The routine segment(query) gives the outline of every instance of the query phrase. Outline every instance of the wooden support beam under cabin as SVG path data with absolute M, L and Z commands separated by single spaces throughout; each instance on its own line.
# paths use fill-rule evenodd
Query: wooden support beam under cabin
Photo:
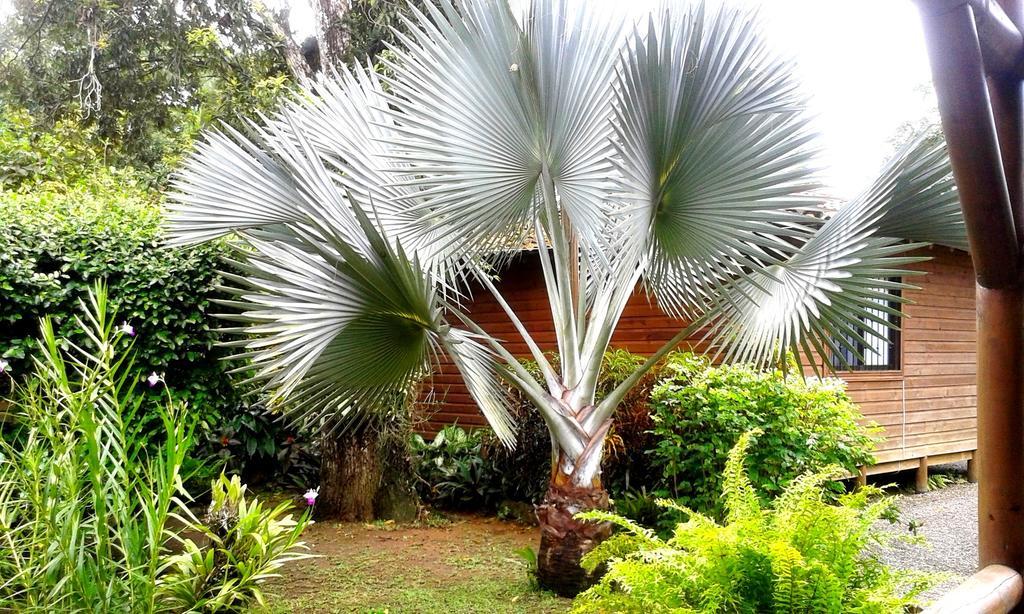
M 858 473 L 856 477 L 855 484 L 858 489 L 863 487 L 867 485 L 867 467 L 863 464 L 859 469 Z
M 918 493 L 923 493 L 929 491 L 928 472 L 928 457 L 926 456 L 919 459 L 919 465 L 916 471 L 915 480 L 915 491 Z
M 966 478 L 969 483 L 978 483 L 978 475 L 977 462 L 973 457 L 967 461 L 967 469 Z

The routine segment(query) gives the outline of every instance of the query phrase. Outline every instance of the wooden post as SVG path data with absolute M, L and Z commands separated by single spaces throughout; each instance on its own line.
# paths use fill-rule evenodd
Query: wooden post
M 982 42 L 975 22 L 975 9 L 985 12 L 982 17 L 1000 14 L 1005 5 L 1019 22 L 1019 1 L 1003 0 L 998 4 L 952 0 L 919 0 L 939 109 L 963 211 L 976 276 L 977 328 L 977 399 L 978 429 L 977 470 L 983 478 L 979 483 L 979 556 L 981 567 L 1000 563 L 1018 571 L 1024 568 L 1024 410 L 1024 304 L 1022 300 L 1019 233 L 1015 219 L 1020 220 L 1021 124 L 1020 77 L 1008 65 L 1020 66 L 1020 36 L 998 37 L 985 30 Z M 1001 48 L 1007 52 L 988 55 L 990 66 L 984 64 L 981 50 Z M 999 19 L 1000 30 L 1017 29 L 1010 19 Z M 1005 67 L 994 59 L 998 56 L 1012 60 Z
M 977 462 L 975 456 L 978 453 L 975 451 L 971 458 L 967 462 L 967 474 L 966 478 L 969 483 L 978 483 L 978 475 Z
M 928 457 L 926 456 L 919 459 L 919 465 L 916 471 L 915 480 L 915 491 L 918 493 L 923 493 L 929 491 L 928 474 Z
M 1002 564 L 1017 570 L 1024 569 L 1024 485 L 1021 481 L 1024 467 L 1024 356 L 1024 302 L 1018 288 L 994 290 L 978 286 L 977 291 L 978 329 L 977 367 L 978 447 L 976 460 L 982 479 L 979 483 L 979 556 L 981 565 Z
M 867 485 L 867 467 L 863 464 L 859 469 L 855 484 L 858 489 L 863 487 Z

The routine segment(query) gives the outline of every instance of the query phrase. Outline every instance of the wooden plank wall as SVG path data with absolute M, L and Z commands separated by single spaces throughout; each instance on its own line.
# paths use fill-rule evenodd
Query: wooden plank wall
M 933 259 L 915 267 L 928 273 L 922 277 L 914 277 L 907 280 L 921 289 L 905 292 L 905 296 L 915 302 L 905 307 L 906 317 L 903 322 L 901 369 L 897 371 L 844 373 L 838 374 L 847 381 L 851 398 L 858 403 L 866 419 L 875 421 L 885 427 L 886 441 L 882 443 L 876 456 L 879 463 L 889 462 L 970 451 L 976 448 L 975 330 L 974 275 L 968 254 L 939 246 L 923 251 Z
M 885 438 L 877 455 L 880 463 L 974 450 L 976 436 L 974 371 L 975 314 L 973 273 L 968 255 L 937 246 L 923 252 L 933 260 L 914 266 L 928 274 L 908 280 L 921 288 L 904 294 L 916 304 L 909 305 L 903 327 L 901 369 L 896 371 L 850 372 L 837 374 L 848 382 L 851 397 L 858 403 L 866 419 L 883 425 Z M 535 253 L 524 253 L 504 275 L 499 288 L 544 350 L 553 349 L 554 343 L 550 314 Z M 444 365 L 427 386 L 426 402 L 422 404 L 420 431 L 431 435 L 444 425 L 481 426 L 486 425 L 456 372 L 448 365 Z M 642 354 L 655 351 L 686 323 L 666 317 L 641 294 L 633 297 L 614 335 L 611 345 Z M 468 308 L 471 317 L 490 333 L 506 341 L 506 346 L 514 355 L 525 356 L 529 352 L 496 302 L 485 292 L 478 292 Z M 693 342 L 686 348 L 700 350 Z

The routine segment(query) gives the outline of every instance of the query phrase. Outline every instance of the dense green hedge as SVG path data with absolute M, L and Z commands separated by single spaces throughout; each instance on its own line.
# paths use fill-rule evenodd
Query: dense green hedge
M 195 417 L 215 422 L 222 410 L 238 402 L 215 345 L 214 325 L 207 312 L 216 293 L 218 257 L 225 246 L 215 244 L 171 250 L 161 247 L 161 203 L 129 172 L 100 170 L 93 176 L 72 185 L 39 186 L 32 191 L 0 193 L 0 355 L 8 361 L 13 375 L 27 372 L 41 316 L 53 316 L 60 336 L 72 340 L 79 338 L 73 317 L 90 286 L 98 279 L 106 280 L 120 319 L 131 323 L 137 334 L 136 348 L 140 382 L 152 371 L 164 375 L 167 387 L 188 402 Z
M 722 513 L 720 497 L 723 472 L 728 454 L 742 434 L 756 429 L 760 431 L 750 452 L 750 476 L 755 488 L 767 500 L 779 495 L 792 480 L 806 471 L 817 471 L 834 464 L 853 472 L 858 465 L 872 463 L 873 429 L 858 425 L 859 412 L 838 380 L 805 379 L 800 376 L 785 377 L 779 371 L 760 371 L 744 365 L 710 366 L 705 358 L 686 353 L 672 355 L 661 371 L 661 376 L 651 395 L 651 408 L 653 447 L 649 452 L 658 471 L 654 488 L 668 491 L 669 495 L 688 507 L 714 514 Z

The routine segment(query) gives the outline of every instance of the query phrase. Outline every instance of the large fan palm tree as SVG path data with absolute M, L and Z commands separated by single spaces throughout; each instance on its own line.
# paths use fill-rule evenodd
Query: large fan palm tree
M 575 512 L 609 504 L 600 479 L 601 450 L 617 405 L 644 372 L 683 340 L 701 331 L 723 359 L 765 363 L 790 350 L 803 357 L 854 356 L 886 319 L 891 289 L 903 286 L 909 239 L 963 246 L 962 224 L 941 144 L 919 141 L 896 157 L 872 186 L 825 222 L 797 213 L 814 200 L 814 142 L 791 65 L 772 56 L 746 12 L 696 8 L 657 12 L 635 27 L 556 1 L 538 1 L 521 17 L 503 0 L 441 0 L 413 18 L 382 75 L 356 67 L 308 86 L 292 101 L 245 136 L 229 129 L 207 135 L 176 180 L 170 225 L 172 243 L 191 243 L 234 233 L 241 245 L 233 276 L 237 343 L 284 411 L 300 419 L 341 427 L 361 420 L 426 373 L 442 354 L 453 363 L 499 438 L 514 441 L 508 384 L 531 400 L 551 431 L 551 486 L 537 512 L 542 526 L 539 580 L 562 594 L 573 594 L 588 582 L 579 557 L 608 535 L 609 527 L 576 521 Z M 668 313 L 692 321 L 601 402 L 594 399 L 602 358 L 629 298 L 639 286 Z M 557 340 L 558 363 L 551 363 L 494 284 L 494 275 L 527 240 L 536 242 Z M 462 308 L 469 288 L 493 294 L 541 367 L 536 379 Z

